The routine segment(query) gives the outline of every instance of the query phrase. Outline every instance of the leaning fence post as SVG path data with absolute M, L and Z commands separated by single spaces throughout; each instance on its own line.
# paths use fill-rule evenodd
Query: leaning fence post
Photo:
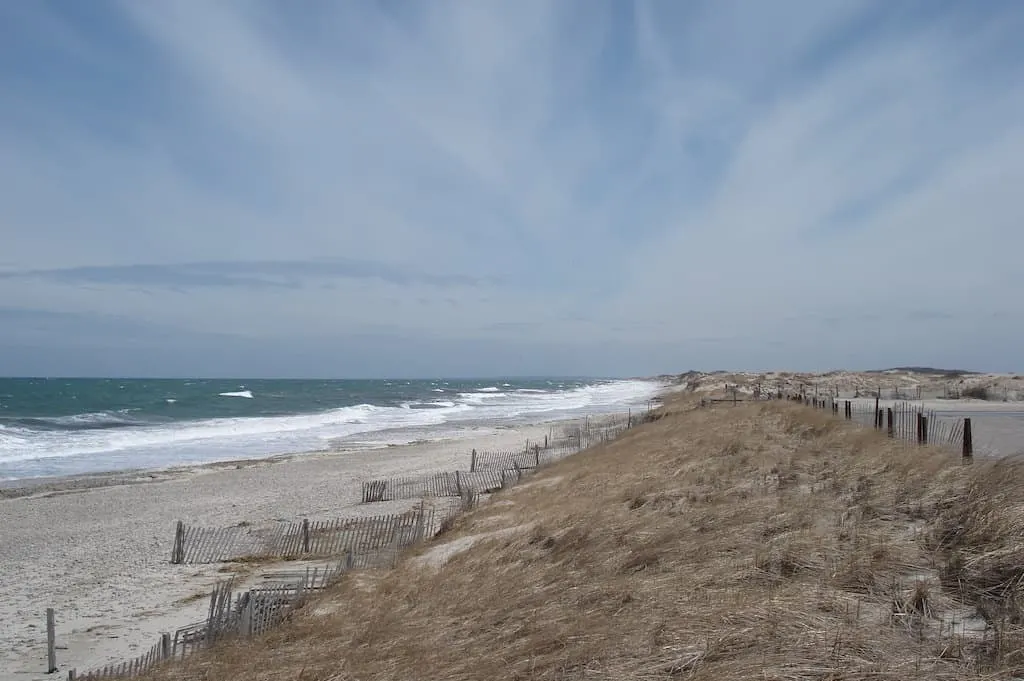
M 178 520 L 176 524 L 175 533 L 174 545 L 173 545 L 171 561 L 172 564 L 180 564 L 184 562 L 184 521 Z
M 47 649 L 47 674 L 57 672 L 55 637 L 55 614 L 53 608 L 47 608 L 46 613 Z
M 416 531 L 416 542 L 422 542 L 425 538 L 425 519 L 426 511 L 425 502 L 421 500 L 418 510 L 416 524 L 417 522 Z
M 302 524 L 303 553 L 310 553 L 310 535 L 309 522 L 308 518 L 304 518 Z
M 963 428 L 963 442 L 962 457 L 965 459 L 971 459 L 973 456 L 973 448 L 972 431 L 971 418 L 968 417 L 964 419 Z

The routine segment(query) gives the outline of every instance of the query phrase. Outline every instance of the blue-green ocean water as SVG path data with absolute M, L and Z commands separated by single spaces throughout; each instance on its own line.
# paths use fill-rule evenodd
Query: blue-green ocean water
M 547 420 L 585 413 L 601 413 L 641 405 L 656 394 L 659 386 L 652 382 L 553 379 L 427 380 L 420 381 L 136 379 L 8 379 L 0 379 L 0 480 L 172 466 L 322 449 L 335 442 L 350 446 L 379 446 L 465 434 L 483 425 Z

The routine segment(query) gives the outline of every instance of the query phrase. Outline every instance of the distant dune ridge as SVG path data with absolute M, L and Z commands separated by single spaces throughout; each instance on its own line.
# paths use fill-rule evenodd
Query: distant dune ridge
M 752 394 L 756 386 L 771 391 L 798 392 L 802 389 L 848 398 L 873 396 L 881 390 L 881 397 L 912 397 L 925 400 L 938 399 L 976 399 L 1015 402 L 1024 401 L 1024 376 L 1015 374 L 1000 374 L 920 367 L 899 367 L 889 369 L 866 371 L 851 371 L 839 370 L 815 373 L 777 371 L 769 372 L 706 372 L 692 371 L 671 377 L 678 389 L 703 394 L 723 392 L 734 387 L 742 394 Z

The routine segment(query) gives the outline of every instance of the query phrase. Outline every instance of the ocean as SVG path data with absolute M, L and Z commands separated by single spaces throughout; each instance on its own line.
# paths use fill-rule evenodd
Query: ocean
M 233 380 L 0 378 L 0 481 L 177 466 L 320 450 L 330 447 L 373 448 L 480 433 L 480 429 L 645 407 L 661 388 L 656 382 L 545 378 L 473 380 Z

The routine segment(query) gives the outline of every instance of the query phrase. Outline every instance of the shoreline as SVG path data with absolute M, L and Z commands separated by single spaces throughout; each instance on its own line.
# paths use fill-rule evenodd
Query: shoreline
M 48 407 L 27 386 L 25 399 L 6 394 L 0 419 L 0 490 L 40 484 L 28 481 L 44 478 L 44 484 L 72 476 L 82 478 L 113 473 L 125 475 L 248 458 L 258 459 L 340 449 L 367 449 L 436 439 L 472 437 L 483 427 L 511 427 L 564 420 L 642 405 L 663 388 L 659 381 L 598 380 L 557 382 L 528 379 L 499 388 L 485 380 L 465 385 L 434 382 L 429 385 L 385 387 L 378 381 L 362 387 L 333 382 L 288 388 L 269 384 L 250 401 L 210 396 L 223 385 L 189 389 L 190 381 L 169 392 L 138 381 L 111 396 L 99 389 L 94 398 L 91 387 L 66 386 Z M 168 393 L 181 398 L 183 406 L 169 410 L 153 396 Z
M 541 421 L 511 424 L 497 423 L 463 424 L 462 436 L 425 437 L 406 443 L 383 443 L 379 445 L 346 444 L 343 437 L 331 442 L 328 448 L 212 461 L 152 468 L 139 468 L 0 480 L 0 500 L 82 492 L 110 487 L 157 483 L 224 470 L 236 470 L 284 463 L 299 459 L 333 457 L 354 452 L 365 453 L 391 450 L 398 448 L 447 444 L 452 445 L 486 436 L 479 431 L 498 436 L 506 432 L 528 428 L 551 427 L 580 420 L 586 416 L 580 416 Z M 380 431 L 381 434 L 395 431 Z
M 467 469 L 471 451 L 521 449 L 527 440 L 541 442 L 548 431 L 580 422 L 582 417 L 490 428 L 468 437 L 364 449 L 335 449 L 169 468 L 158 471 L 128 471 L 44 479 L 0 487 L 0 513 L 4 518 L 4 541 L 0 542 L 0 627 L 0 681 L 44 679 L 46 637 L 43 614 L 48 606 L 56 610 L 59 673 L 75 668 L 81 673 L 133 657 L 153 645 L 160 635 L 202 619 L 208 605 L 206 596 L 229 564 L 170 565 L 174 523 L 178 520 L 199 526 L 266 525 L 303 518 L 318 519 L 381 514 L 410 507 L 413 501 L 361 505 L 361 484 L 368 479 Z

